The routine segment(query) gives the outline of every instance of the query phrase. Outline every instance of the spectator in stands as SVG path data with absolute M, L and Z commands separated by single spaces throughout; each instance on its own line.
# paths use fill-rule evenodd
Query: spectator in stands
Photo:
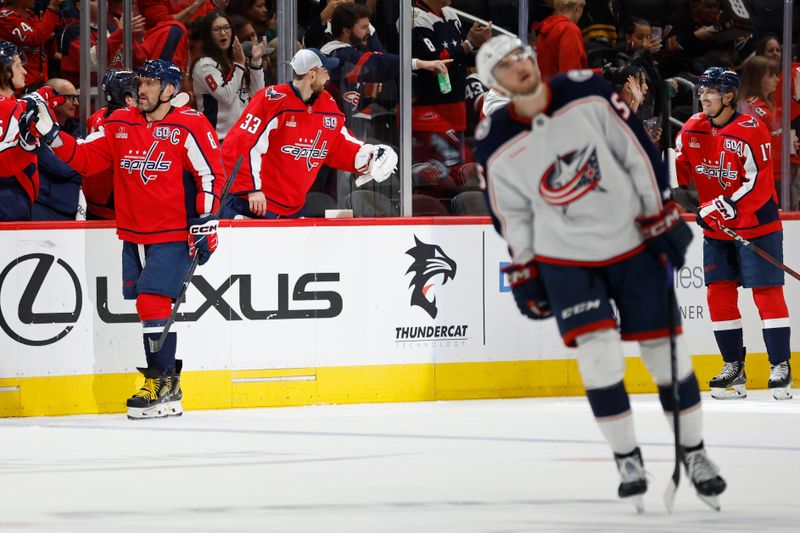
M 271 26 L 274 22 L 275 11 L 272 2 L 267 3 L 267 0 L 230 0 L 227 10 L 228 14 L 233 15 L 237 14 L 245 17 L 250 20 L 259 37 L 267 36 L 268 41 L 275 37 L 277 34 Z
M 215 12 L 206 16 L 202 21 L 203 55 L 195 64 L 192 73 L 193 90 L 197 100 L 197 109 L 205 115 L 216 130 L 220 141 L 224 139 L 230 128 L 239 117 L 249 102 L 252 95 L 264 87 L 263 58 L 267 40 L 263 36 L 261 42 L 256 44 L 249 42 L 251 49 L 250 59 L 246 58 L 242 44 L 233 34 L 233 29 L 229 18 L 225 15 Z
M 50 0 L 40 17 L 33 10 L 34 0 L 6 0 L 7 7 L 0 8 L 0 39 L 5 39 L 15 44 L 27 59 L 25 85 L 28 89 L 40 87 L 48 78 L 48 58 L 44 47 L 54 35 L 54 31 L 59 20 L 58 9 L 61 0 Z
M 623 26 L 624 38 L 617 47 L 621 51 L 631 56 L 638 51 L 643 50 L 653 54 L 658 52 L 661 48 L 662 44 L 660 39 L 654 39 L 651 23 L 646 20 L 637 18 L 632 18 Z
M 31 220 L 75 220 L 77 215 L 82 176 L 56 156 L 43 142 L 37 151 L 40 182 L 39 194 L 32 206 Z M 66 79 L 54 78 L 47 81 L 44 86 L 53 89 L 52 98 L 59 103 L 53 107 L 54 114 L 62 130 L 74 135 L 79 134 L 79 123 L 75 118 L 78 107 L 78 93 L 74 85 Z
M 139 11 L 146 19 L 146 29 L 150 29 L 166 21 L 174 21 L 186 25 L 191 21 L 198 19 L 215 10 L 224 10 L 227 2 L 216 0 L 137 0 Z
M 25 86 L 26 73 L 16 45 L 8 41 L 0 40 L 0 116 L 7 117 L 8 122 L 0 133 L 0 221 L 25 221 L 31 218 L 31 206 L 38 194 L 39 184 L 36 155 L 25 150 L 19 144 L 19 134 L 18 121 L 25 108 L 13 96 Z
M 256 41 L 259 39 L 256 31 L 250 20 L 242 15 L 237 14 L 228 16 L 233 30 L 234 36 L 238 37 L 240 42 Z
M 790 210 L 795 211 L 800 211 L 800 139 L 800 102 L 800 62 L 792 61 L 791 68 L 792 77 L 790 85 L 790 109 L 789 114 L 790 120 L 789 137 L 794 142 L 789 146 L 790 162 Z M 782 116 L 782 71 L 779 70 L 777 86 L 773 99 L 776 117 Z M 770 54 L 769 50 L 771 46 L 765 46 L 763 55 L 777 57 L 777 61 L 781 61 L 781 50 L 779 42 L 773 37 L 778 48 Z M 773 152 L 779 149 L 782 156 L 782 148 L 773 147 Z M 759 46 L 755 49 L 758 53 Z M 778 62 L 779 68 L 782 63 Z
M 334 39 L 334 33 L 332 29 L 332 19 L 333 13 L 339 5 L 349 3 L 354 3 L 354 0 L 328 0 L 318 17 L 314 19 L 312 24 L 307 29 L 304 38 L 305 47 L 320 47 Z M 373 52 L 384 52 L 384 48 L 375 28 L 370 21 L 369 26 L 369 32 L 366 42 L 366 50 Z M 365 8 L 370 15 L 373 16 L 373 11 L 366 7 Z
M 331 26 L 334 38 L 323 46 L 321 53 L 339 59 L 339 66 L 331 72 L 331 83 L 327 87 L 347 117 L 347 123 L 357 136 L 362 137 L 366 135 L 372 101 L 378 95 L 382 83 L 391 80 L 398 80 L 400 71 L 399 55 L 384 53 L 373 53 L 368 50 L 368 40 L 370 36 L 370 13 L 365 7 L 351 2 L 341 2 L 332 13 Z M 364 115 L 362 119 L 355 119 L 356 114 Z
M 583 12 L 585 0 L 553 0 L 554 13 L 543 21 L 540 27 L 536 42 L 537 58 L 542 77 L 546 79 L 560 72 L 575 69 L 584 69 L 588 67 L 588 60 L 584 46 L 582 33 L 577 24 Z
M 756 43 L 754 51 L 756 55 L 764 56 L 774 61 L 779 65 L 781 64 L 782 53 L 780 39 L 774 34 L 766 34 Z
M 415 174 L 421 177 L 414 185 L 425 188 L 425 192 L 441 198 L 448 198 L 458 192 L 455 182 L 461 165 L 466 162 L 464 138 L 466 125 L 466 80 L 468 63 L 474 60 L 473 54 L 491 35 L 492 27 L 474 23 L 464 39 L 460 19 L 450 6 L 451 0 L 417 0 L 413 9 L 412 44 L 412 57 L 417 60 L 430 61 L 452 59 L 446 75 L 424 69 L 415 70 L 413 82 L 414 103 L 412 110 L 412 157 L 414 162 L 428 168 Z
M 772 156 L 774 176 L 777 182 L 775 190 L 780 190 L 781 168 L 782 155 L 781 150 L 781 132 L 780 117 L 775 114 L 774 95 L 777 89 L 779 65 L 774 61 L 764 56 L 757 55 L 749 58 L 740 69 L 741 85 L 738 92 L 738 111 L 753 116 L 769 130 L 772 141 Z

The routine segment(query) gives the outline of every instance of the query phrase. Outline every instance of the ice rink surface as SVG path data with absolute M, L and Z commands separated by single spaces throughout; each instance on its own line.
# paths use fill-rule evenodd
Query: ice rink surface
M 131 531 L 242 532 L 469 532 L 590 531 L 595 532 L 800 531 L 800 399 L 776 403 L 765 391 L 751 391 L 747 400 L 721 402 L 704 395 L 707 447 L 729 485 L 718 514 L 701 503 L 683 476 L 673 515 L 667 515 L 661 498 L 674 464 L 672 438 L 655 395 L 633 396 L 633 407 L 646 468 L 652 475 L 643 515 L 636 515 L 631 505 L 616 499 L 618 474 L 584 398 L 506 400 L 358 405 L 188 412 L 181 418 L 133 422 L 120 415 L 0 419 L 0 531 L 127 532 Z

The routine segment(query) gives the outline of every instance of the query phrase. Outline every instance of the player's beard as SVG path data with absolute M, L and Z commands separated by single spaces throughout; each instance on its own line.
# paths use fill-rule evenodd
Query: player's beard
M 162 100 L 163 92 L 163 88 L 158 95 L 158 100 L 154 103 L 149 106 L 149 108 L 144 107 L 140 101 L 139 108 L 144 114 L 148 114 L 153 113 L 159 109 L 162 105 L 170 103 L 171 99 Z

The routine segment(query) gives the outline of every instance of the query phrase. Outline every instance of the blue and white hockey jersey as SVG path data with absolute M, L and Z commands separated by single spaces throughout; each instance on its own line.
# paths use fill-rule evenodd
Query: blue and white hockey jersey
M 486 194 L 496 227 L 508 243 L 515 263 L 523 264 L 533 259 L 545 263 L 594 266 L 610 264 L 627 258 L 643 249 L 643 239 L 634 221 L 637 217 L 659 214 L 670 192 L 667 168 L 639 121 L 606 80 L 588 71 L 573 71 L 553 78 L 548 82 L 550 100 L 544 111 L 531 120 L 516 116 L 511 105 L 502 106 L 476 128 L 476 157 L 482 166 L 487 183 Z

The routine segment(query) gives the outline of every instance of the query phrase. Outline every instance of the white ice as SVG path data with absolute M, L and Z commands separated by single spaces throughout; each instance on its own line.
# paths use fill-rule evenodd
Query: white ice
M 618 475 L 584 398 L 443 402 L 187 412 L 182 418 L 131 422 L 121 415 L 12 419 L 0 420 L 0 531 L 151 532 L 471 532 L 590 531 L 595 532 L 800 531 L 800 499 L 796 490 L 800 468 L 800 399 L 776 403 L 765 391 L 751 391 L 748 400 L 717 402 L 704 395 L 707 449 L 729 483 L 720 514 L 703 505 L 683 476 L 672 516 L 665 514 L 662 494 L 673 467 L 673 440 L 655 395 L 633 397 L 637 431 L 651 482 L 642 516 L 616 497 Z

